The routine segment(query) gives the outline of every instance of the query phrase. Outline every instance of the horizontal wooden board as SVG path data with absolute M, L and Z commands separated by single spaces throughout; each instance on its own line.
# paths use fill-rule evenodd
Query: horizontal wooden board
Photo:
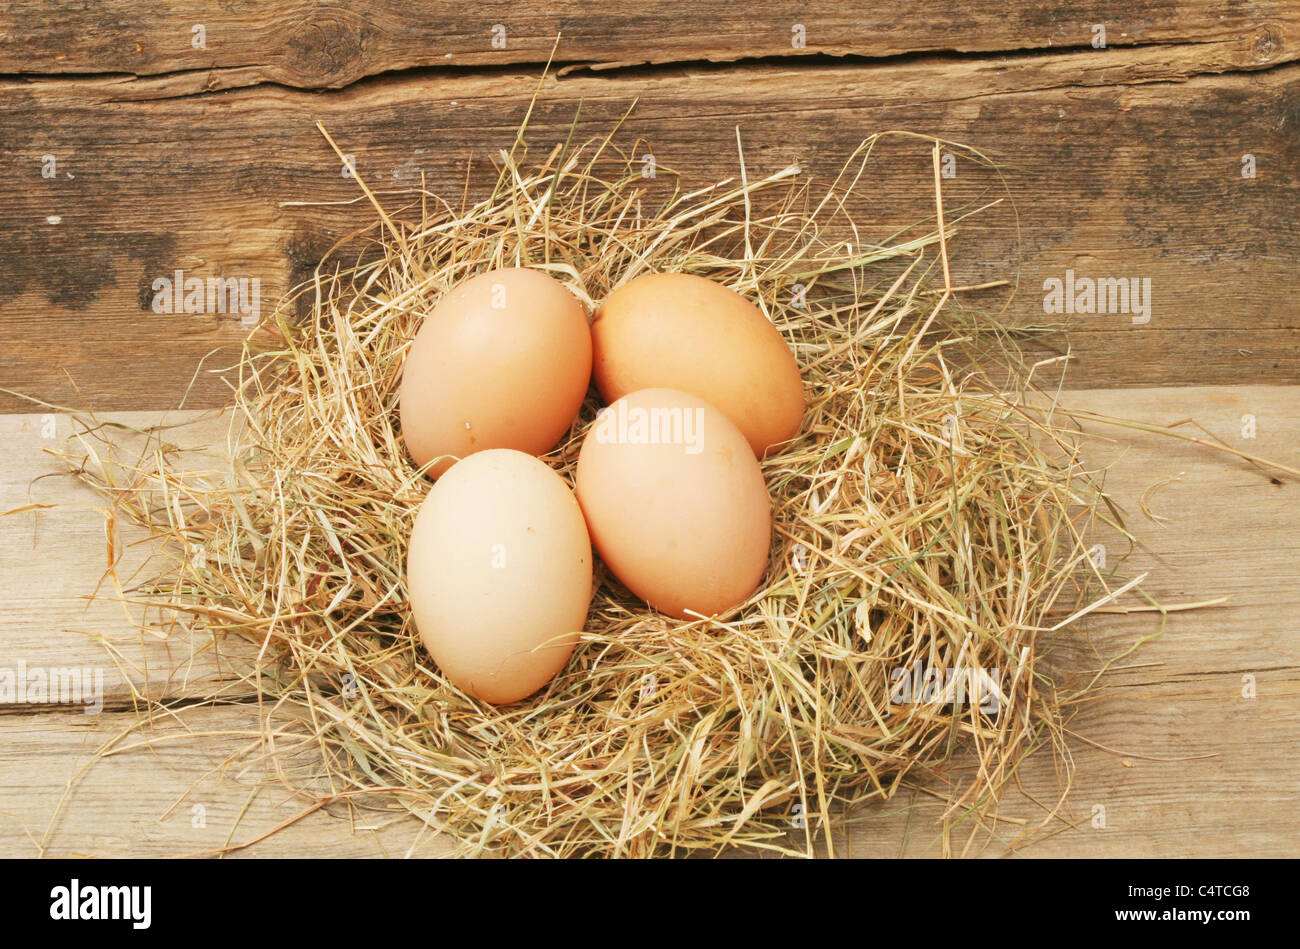
M 217 856 L 368 857 L 436 856 L 446 852 L 449 845 L 398 812 L 376 808 L 371 800 L 343 798 L 305 814 L 318 802 L 292 794 L 267 767 L 230 769 L 225 765 L 231 756 L 256 747 L 259 737 L 255 710 L 237 707 L 191 709 L 174 717 L 141 724 L 133 712 L 107 712 L 94 718 L 52 713 L 0 717 L 0 853 L 7 857 Z M 263 844 L 256 841 L 279 827 L 277 834 Z
M 1300 598 L 1294 565 L 1300 553 L 1300 510 L 1292 498 L 1300 479 L 1200 445 L 1090 422 L 1089 464 L 1106 467 L 1107 486 L 1142 545 L 1131 553 L 1114 533 L 1098 533 L 1110 563 L 1127 554 L 1124 574 L 1150 573 L 1143 589 L 1169 606 L 1230 596 L 1212 609 L 1170 613 L 1166 632 L 1117 664 L 1071 722 L 1071 755 L 1078 769 L 1065 823 L 1055 818 L 1045 830 L 1058 832 L 1025 851 L 1039 856 L 1300 856 L 1300 824 L 1288 804 L 1300 793 L 1300 641 L 1294 633 Z M 0 854 L 33 855 L 53 815 L 60 814 L 48 842 L 48 855 L 180 854 L 251 840 L 307 807 L 258 772 L 214 778 L 222 762 L 256 735 L 258 715 L 246 697 L 229 707 L 188 709 L 179 722 L 159 722 L 142 736 L 160 736 L 152 748 L 139 745 L 96 763 L 63 804 L 64 788 L 103 744 L 135 722 L 125 679 L 105 675 L 105 710 L 88 716 L 78 707 L 0 707 Z M 0 511 L 35 503 L 54 505 L 0 518 L 0 666 L 114 667 L 98 640 L 69 630 L 83 630 L 111 640 L 132 665 L 131 682 L 157 696 L 192 697 L 218 680 L 221 668 L 190 661 L 185 636 L 161 644 L 140 636 L 118 612 L 88 610 L 77 596 L 95 583 L 104 565 L 103 525 L 90 493 L 61 478 L 35 478 L 57 469 L 41 450 L 40 415 L 0 418 L 0 434 L 13 449 L 0 458 Z M 1163 426 L 1193 417 L 1202 427 L 1179 430 L 1300 469 L 1300 387 L 1231 386 L 1067 391 L 1062 401 L 1075 409 Z M 1021 773 L 1025 793 L 1010 791 L 995 835 L 939 837 L 929 795 L 905 796 L 858 814 L 836 837 L 837 852 L 867 855 L 999 854 L 1045 815 L 1037 802 L 1055 802 L 1057 764 L 1046 748 L 1028 760 Z M 409 821 L 371 832 L 378 819 L 332 803 L 326 813 L 317 813 L 246 852 L 273 855 L 404 853 L 419 832 Z M 1053 645 L 1050 664 L 1064 682 L 1159 629 L 1158 613 L 1095 613 Z M 210 417 L 174 434 L 183 444 L 220 446 L 221 424 Z M 938 790 L 961 778 L 967 766 L 960 757 L 928 778 Z M 444 853 L 447 843 L 424 837 L 416 852 Z M 193 827 L 194 803 L 204 805 L 207 827 Z M 1148 601 L 1128 594 L 1115 607 L 1142 607 Z M 237 815 L 258 787 L 249 812 L 230 833 Z M 138 426 L 151 416 L 127 415 Z
M 1296 735 L 1300 727 L 1300 680 L 1292 673 L 1261 672 L 1257 701 L 1236 698 L 1236 683 L 1225 679 L 1192 684 L 1164 682 L 1110 692 L 1073 719 L 1068 745 L 1076 772 L 1073 789 L 1053 818 L 1061 793 L 1053 757 L 1046 747 L 1028 759 L 998 806 L 999 821 L 961 825 L 945 838 L 938 822 L 943 800 L 913 789 L 839 819 L 832 838 L 838 856 L 1001 856 L 1009 851 L 1035 857 L 1297 857 L 1300 853 L 1292 804 L 1300 789 Z M 91 857 L 211 855 L 290 857 L 435 856 L 448 853 L 453 843 L 369 799 L 337 800 L 303 816 L 318 801 L 290 793 L 266 767 L 234 768 L 259 741 L 256 709 L 246 706 L 184 708 L 174 718 L 141 724 L 133 712 L 118 711 L 80 720 L 59 712 L 0 717 L 0 857 Z M 929 776 L 927 786 L 939 794 L 970 772 L 960 754 L 950 768 Z M 310 768 L 314 757 L 308 752 L 293 758 L 297 768 Z M 792 827 L 787 843 L 800 847 L 802 834 Z M 1016 840 L 1032 829 L 1036 840 L 1020 847 Z
M 0 441 L 8 447 L 0 463 L 0 581 L 5 603 L 0 608 L 0 668 L 73 669 L 93 690 L 80 707 L 132 708 L 136 697 L 183 698 L 210 693 L 219 682 L 227 682 L 237 698 L 250 690 L 236 679 L 231 663 L 241 656 L 256 655 L 256 645 L 227 639 L 221 645 L 177 632 L 167 615 L 137 605 L 145 598 L 137 589 L 176 562 L 131 523 L 106 523 L 104 500 L 72 475 L 48 450 L 77 450 L 85 458 L 83 443 L 71 441 L 74 425 L 68 416 L 49 414 L 0 416 Z M 118 413 L 110 420 L 132 426 L 172 425 L 166 436 L 187 449 L 208 453 L 192 459 L 193 466 L 218 465 L 223 458 L 228 418 L 213 412 Z M 88 438 L 85 445 L 102 452 L 102 444 Z M 129 463 L 139 455 L 123 454 Z M 109 570 L 115 564 L 117 582 Z
M 1061 54 L 1014 61 L 903 62 L 865 66 L 702 68 L 546 80 L 532 119 L 531 145 L 543 153 L 566 139 L 581 102 L 577 139 L 605 135 L 635 102 L 623 136 L 696 185 L 737 174 L 737 129 L 753 177 L 798 162 L 808 179 L 824 184 L 867 133 L 898 128 L 941 135 L 983 149 L 1002 164 L 1011 199 L 962 225 L 950 248 L 958 281 L 1019 278 L 1008 318 L 1021 326 L 1069 325 L 1031 345 L 1034 356 L 1073 352 L 1070 387 L 1300 381 L 1298 277 L 1300 185 L 1292 171 L 1300 162 L 1300 67 L 1204 76 L 1201 59 L 1178 48 L 1142 47 L 1109 51 L 1102 60 Z M 313 124 L 322 121 L 394 208 L 412 199 L 400 192 L 423 173 L 432 191 L 458 200 L 467 179 L 478 194 L 493 154 L 511 144 L 537 84 L 534 76 L 512 73 L 488 76 L 402 75 L 319 96 L 268 86 L 197 96 L 187 75 L 148 80 L 57 80 L 5 85 L 0 100 L 0 135 L 8 196 L 0 204 L 0 222 L 14 250 L 0 258 L 0 386 L 57 404 L 124 410 L 222 405 L 228 392 L 216 373 L 235 355 L 242 332 L 234 316 L 154 314 L 152 282 L 174 274 L 258 278 L 265 311 L 283 290 L 305 277 L 331 242 L 374 218 Z M 929 148 L 913 139 L 891 139 L 879 146 L 863 196 L 850 207 L 865 240 L 879 240 L 933 212 Z M 1073 316 L 1044 313 L 1044 280 L 1065 278 L 1068 270 L 1082 277 L 1150 279 L 1150 321 L 1136 325 L 1128 314 Z M 963 160 L 944 190 L 950 213 L 1005 193 L 990 171 Z M 971 305 L 996 312 L 1011 294 L 1004 288 L 968 296 Z M 0 393 L 0 411 L 28 411 L 33 405 Z M 55 156 L 57 178 L 41 177 L 45 155 Z M 1256 178 L 1242 178 L 1243 155 L 1253 156 Z
M 411 5 L 389 0 L 365 4 L 306 0 L 280 0 L 267 4 L 204 4 L 187 0 L 154 10 L 131 0 L 112 0 L 91 5 L 52 5 L 35 0 L 16 0 L 0 11 L 0 74 L 120 73 L 141 76 L 188 72 L 211 89 L 268 81 L 304 88 L 339 87 L 369 75 L 416 68 L 454 68 L 546 62 L 560 36 L 556 62 L 611 65 L 814 55 L 879 57 L 931 51 L 991 52 L 1172 44 L 1236 47 L 1243 66 L 1294 57 L 1294 32 L 1300 13 L 1287 3 L 1234 3 L 1227 0 L 1162 0 L 1136 5 L 1126 0 L 1100 0 L 1084 9 L 1065 0 L 977 0 L 939 9 L 920 0 L 862 6 L 818 0 L 811 3 L 759 0 L 739 6 L 719 0 L 694 0 L 689 4 L 631 5 L 572 0 L 479 3 L 471 7 L 444 2 Z

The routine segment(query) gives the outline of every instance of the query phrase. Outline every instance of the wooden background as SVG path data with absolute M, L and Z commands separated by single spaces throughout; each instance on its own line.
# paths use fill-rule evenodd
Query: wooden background
M 697 184 L 735 173 L 738 128 L 751 174 L 795 163 L 822 181 L 869 132 L 911 130 L 973 145 L 1002 164 L 1011 199 L 960 232 L 951 250 L 959 279 L 1018 278 L 980 301 L 1027 327 L 1068 321 L 1038 340 L 1036 355 L 1072 354 L 1063 379 L 1069 405 L 1164 424 L 1192 417 L 1229 445 L 1300 468 L 1300 227 L 1300 3 L 966 0 L 946 8 L 910 0 L 882 4 L 510 2 L 478 5 L 302 2 L 149 5 L 133 0 L 64 6 L 17 0 L 0 12 L 0 387 L 58 405 L 190 422 L 189 438 L 211 442 L 226 389 L 217 372 L 243 334 L 235 316 L 154 314 L 151 281 L 169 275 L 259 277 L 264 306 L 308 273 L 334 239 L 371 220 L 314 123 L 323 122 L 372 186 L 395 192 L 425 178 L 432 190 L 456 197 L 513 138 L 559 32 L 562 37 L 532 121 L 531 143 L 542 152 L 565 137 L 581 102 L 580 135 L 604 134 L 635 103 L 623 137 Z M 1126 660 L 1071 725 L 1077 778 L 1068 810 L 1027 853 L 1043 855 L 1295 855 L 1300 852 L 1300 594 L 1295 480 L 1186 443 L 1114 431 L 1095 448 L 1097 464 L 1115 463 L 1107 482 L 1145 538 L 1131 569 L 1151 571 L 1150 592 L 1172 603 L 1232 595 L 1224 607 L 1171 615 L 1167 633 Z M 118 739 L 135 720 L 131 688 L 182 699 L 221 672 L 207 655 L 136 634 L 118 609 L 84 599 L 106 567 L 102 517 L 42 450 L 70 433 L 67 419 L 19 396 L 0 392 L 0 513 L 0 552 L 0 666 L 103 667 L 107 704 L 98 716 L 63 707 L 0 706 L 0 855 L 178 855 L 246 843 L 310 807 L 263 774 L 220 774 L 227 753 L 253 739 L 254 713 L 245 703 L 191 713 Z M 939 838 L 926 800 L 886 803 L 841 836 L 840 854 L 1002 853 L 1054 798 L 1059 763 L 1048 753 L 1029 760 L 992 839 Z M 408 823 L 331 805 L 237 854 L 442 853 L 446 845 Z M 877 188 L 853 209 L 869 239 L 926 213 L 926 150 L 896 142 L 872 166 Z M 1045 316 L 1042 280 L 1065 274 L 1151 279 L 1152 321 L 1136 325 L 1126 315 Z M 1157 628 L 1149 612 L 1092 616 L 1073 648 L 1082 666 Z M 967 162 L 944 188 L 950 208 L 991 194 L 992 176 Z M 92 755 L 110 741 L 115 753 L 85 770 Z

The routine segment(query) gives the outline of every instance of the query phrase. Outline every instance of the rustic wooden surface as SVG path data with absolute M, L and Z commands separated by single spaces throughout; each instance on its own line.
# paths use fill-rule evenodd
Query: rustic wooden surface
M 1050 332 L 1030 347 L 1035 356 L 1071 351 L 1069 404 L 1163 424 L 1193 417 L 1231 445 L 1300 467 L 1300 227 L 1300 68 L 1296 3 L 1105 0 L 1086 9 L 1060 0 L 969 0 L 946 11 L 908 0 L 863 11 L 841 3 L 625 5 L 531 1 L 477 5 L 374 3 L 171 4 L 161 13 L 132 0 L 64 6 L 16 0 L 0 16 L 0 388 L 58 404 L 183 421 L 194 444 L 220 445 L 218 416 L 170 411 L 221 407 L 227 390 L 218 376 L 243 332 L 232 317 L 155 315 L 149 307 L 151 281 L 172 274 L 260 277 L 264 305 L 308 273 L 333 239 L 371 220 L 314 124 L 321 120 L 395 208 L 423 174 L 431 190 L 451 195 L 484 180 L 494 151 L 511 143 L 559 31 L 563 35 L 532 121 L 532 147 L 543 153 L 566 136 L 581 102 L 580 136 L 602 135 L 633 106 L 624 138 L 696 184 L 735 174 L 738 129 L 751 175 L 795 163 L 823 183 L 866 133 L 892 128 L 922 132 L 975 146 L 1002 165 L 1010 200 L 961 229 L 952 246 L 956 278 L 972 281 L 1018 274 L 1017 291 L 993 290 L 973 301 Z M 1170 616 L 1168 631 L 1123 662 L 1073 721 L 1070 754 L 1078 770 L 1067 816 L 1027 852 L 1042 855 L 1297 855 L 1300 851 L 1300 646 L 1296 482 L 1188 443 L 1114 430 L 1091 450 L 1146 544 L 1127 566 L 1168 603 L 1233 595 L 1228 605 Z M 265 773 L 223 774 L 222 761 L 257 737 L 246 695 L 134 731 L 133 694 L 186 698 L 230 678 L 224 658 L 183 639 L 142 634 L 120 607 L 83 598 L 103 580 L 107 542 L 94 498 L 40 451 L 68 434 L 68 422 L 24 398 L 0 394 L 0 513 L 0 558 L 0 665 L 103 668 L 105 710 L 0 705 L 0 855 L 176 855 L 246 844 L 291 819 L 285 829 L 234 854 L 439 854 L 447 845 L 392 815 L 338 803 L 293 821 L 308 806 Z M 937 839 L 931 802 L 889 801 L 837 836 L 839 854 L 999 853 L 1054 800 L 1058 764 L 1048 752 L 1029 760 L 994 840 Z M 930 212 L 928 151 L 902 140 L 884 145 L 873 165 L 873 190 L 853 208 L 869 240 Z M 1139 326 L 1123 315 L 1046 316 L 1041 283 L 1070 269 L 1082 275 L 1151 278 L 1152 320 Z M 1082 636 L 1061 642 L 1056 662 L 1081 669 L 1157 628 L 1150 612 L 1090 616 Z M 964 161 L 944 189 L 949 207 L 1002 193 L 988 171 Z M 1242 439 L 1242 415 L 1255 416 L 1258 437 Z M 1106 25 L 1106 49 L 1093 48 L 1094 24 Z M 46 155 L 56 156 L 56 177 L 41 177 Z M 194 24 L 203 24 L 206 49 L 192 46 Z M 1243 155 L 1254 156 L 1256 177 L 1242 177 Z M 505 26 L 504 47 L 492 46 L 493 25 Z
M 1166 632 L 1115 667 L 1071 722 L 1069 752 L 1077 770 L 1068 808 L 1025 853 L 1041 855 L 1296 856 L 1300 845 L 1292 803 L 1300 793 L 1300 640 L 1296 629 L 1300 519 L 1294 496 L 1300 484 L 1218 452 L 1177 440 L 1095 427 L 1088 459 L 1107 468 L 1107 485 L 1146 547 L 1130 553 L 1126 573 L 1151 572 L 1144 588 L 1167 605 L 1231 596 L 1217 608 L 1170 614 Z M 103 521 L 91 492 L 75 483 L 44 450 L 70 432 L 68 420 L 56 419 L 56 438 L 49 439 L 38 415 L 0 416 L 0 436 L 12 448 L 0 461 L 0 511 L 46 504 L 0 518 L 0 667 L 100 668 L 104 675 L 104 710 L 88 716 L 80 708 L 0 706 L 0 854 L 187 855 L 247 844 L 309 807 L 261 769 L 237 775 L 222 767 L 229 754 L 257 740 L 257 712 L 244 685 L 231 683 L 226 706 L 193 708 L 134 730 L 133 692 L 183 701 L 229 678 L 222 662 L 183 635 L 164 641 L 138 631 L 120 609 L 81 598 L 102 576 L 107 560 Z M 1229 446 L 1300 467 L 1300 387 L 1243 386 L 1071 391 L 1062 400 L 1072 407 L 1160 425 L 1192 416 Z M 391 815 L 336 804 L 236 854 L 349 854 L 445 853 L 448 844 Z M 938 802 L 908 796 L 867 810 L 837 837 L 839 854 L 961 854 L 969 843 L 961 833 L 942 841 L 934 823 Z M 1096 614 L 1055 647 L 1052 662 L 1062 670 L 1091 668 L 1158 629 L 1158 615 L 1139 612 Z M 1047 750 L 1030 758 L 1003 806 L 998 838 L 980 834 L 971 852 L 1001 854 L 1059 796 L 1058 763 Z M 221 419 L 207 413 L 171 413 L 169 421 L 193 420 L 181 444 L 220 447 Z M 933 777 L 937 788 L 961 773 L 961 762 Z M 1125 555 L 1125 545 L 1103 535 L 1111 559 Z M 157 412 L 121 416 L 135 424 L 163 419 Z M 1242 438 L 1245 415 L 1255 418 L 1256 438 Z M 1255 697 L 1243 697 L 1246 676 L 1253 677 Z M 1136 594 L 1117 606 L 1146 605 Z M 123 530 L 122 544 L 138 539 L 138 532 Z M 1094 826 L 1100 805 L 1106 826 Z
M 880 57 L 929 52 L 991 53 L 1092 48 L 1095 25 L 1105 25 L 1107 47 L 1208 44 L 1240 67 L 1293 56 L 1291 32 L 1300 21 L 1300 11 L 1286 3 L 1246 4 L 1217 0 L 1157 0 L 1139 5 L 1123 0 L 1101 0 L 1083 9 L 1069 0 L 972 0 L 941 10 L 922 0 L 860 5 L 824 0 L 802 4 L 755 0 L 740 7 L 726 0 L 694 0 L 689 4 L 632 5 L 583 0 L 532 0 L 478 3 L 471 8 L 443 1 L 415 5 L 389 0 L 360 4 L 283 0 L 262 4 L 177 2 L 147 13 L 137 0 L 105 0 L 91 12 L 73 5 L 61 10 L 39 0 L 13 0 L 0 23 L 0 74 L 56 75 L 110 73 L 138 76 L 193 72 L 211 90 L 269 81 L 296 88 L 336 88 L 379 73 L 422 68 L 455 69 L 545 63 L 561 35 L 556 63 L 608 68 L 637 64 L 695 61 L 734 62 L 769 57 L 826 55 Z M 204 27 L 203 48 L 195 47 L 194 26 Z
M 798 161 L 809 177 L 824 182 L 868 132 L 898 128 L 933 133 L 980 148 L 1003 165 L 1012 199 L 964 227 L 953 248 L 958 279 L 1020 278 L 1009 315 L 1022 326 L 1065 325 L 1036 344 L 1035 355 L 1074 351 L 1068 384 L 1078 387 L 1297 381 L 1300 371 L 1294 333 L 1300 322 L 1300 235 L 1293 210 L 1300 205 L 1300 72 L 1282 26 L 1261 47 L 1252 29 L 1186 42 L 1001 57 L 885 57 L 849 63 L 824 57 L 763 60 L 727 67 L 692 64 L 570 74 L 544 81 L 531 139 L 542 153 L 565 138 L 581 103 L 580 136 L 603 135 L 634 104 L 625 144 L 646 138 L 659 163 L 701 183 L 736 173 L 737 127 L 755 176 Z M 107 60 L 89 76 L 50 73 L 0 80 L 0 139 L 6 170 L 0 225 L 13 250 L 0 256 L 0 378 L 4 386 L 53 403 L 111 409 L 161 409 L 221 405 L 229 391 L 213 371 L 227 364 L 242 332 L 234 316 L 155 314 L 150 308 L 152 280 L 181 268 L 189 275 L 260 278 L 264 304 L 306 276 L 332 241 L 373 218 L 313 123 L 321 120 L 354 159 L 358 172 L 397 206 L 422 173 L 433 191 L 460 196 L 468 163 L 485 174 L 496 151 L 512 144 L 541 68 L 385 72 L 326 95 L 263 81 L 227 91 L 208 91 L 205 74 L 183 69 L 142 78 L 106 73 L 119 67 Z M 869 193 L 853 208 L 869 241 L 930 213 L 929 154 L 923 143 L 897 141 L 879 150 Z M 1084 275 L 1150 278 L 1152 320 L 1139 326 L 1123 315 L 1049 316 L 1043 312 L 1043 280 L 1071 269 Z M 964 161 L 945 189 L 951 207 L 1003 193 L 992 174 Z M 31 411 L 31 404 L 0 392 L 0 411 Z M 972 302 L 998 309 L 1010 293 L 1001 289 Z M 58 178 L 40 177 L 45 155 L 54 155 Z M 1242 155 L 1254 155 L 1256 178 L 1242 178 Z

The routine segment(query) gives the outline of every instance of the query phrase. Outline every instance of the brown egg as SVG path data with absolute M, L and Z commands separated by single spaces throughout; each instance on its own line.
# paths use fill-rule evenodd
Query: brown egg
M 720 411 L 694 395 L 667 389 L 646 389 L 629 394 L 602 411 L 584 438 L 576 469 L 576 489 L 592 541 L 609 569 L 635 594 L 663 613 L 685 619 L 691 611 L 707 616 L 725 612 L 751 596 L 766 570 L 771 536 L 770 500 L 758 462 L 744 436 Z
M 641 388 L 670 388 L 695 394 L 723 411 L 743 433 L 758 457 L 796 435 L 802 422 L 804 403 L 802 380 L 793 355 L 780 333 L 755 305 L 741 295 L 713 281 L 689 274 L 667 273 L 639 276 L 616 290 L 600 306 L 593 324 L 593 369 L 596 383 L 607 404 Z
M 591 335 L 583 306 L 562 284 L 538 270 L 512 268 L 490 271 L 463 282 L 448 291 L 423 321 L 411 346 L 403 370 L 399 400 L 402 435 L 412 459 L 421 467 L 440 455 L 455 456 L 438 463 L 428 474 L 436 478 L 457 459 L 488 448 L 509 448 L 537 455 L 550 450 L 568 432 L 588 391 L 591 371 Z
M 523 699 L 548 683 L 567 662 L 584 627 L 592 591 L 592 551 L 581 511 L 566 482 L 544 462 L 521 452 L 497 449 L 478 452 L 452 466 L 431 488 L 419 510 L 408 547 L 407 586 L 415 623 L 426 649 L 444 675 L 466 693 L 501 705 Z

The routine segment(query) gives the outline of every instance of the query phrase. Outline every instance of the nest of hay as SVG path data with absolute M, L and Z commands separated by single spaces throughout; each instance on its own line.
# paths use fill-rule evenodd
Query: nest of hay
M 310 751 L 314 766 L 280 770 L 309 799 L 407 811 L 472 854 L 643 856 L 715 851 L 733 844 L 807 855 L 827 847 L 860 805 L 886 798 L 960 751 L 975 763 L 970 781 L 947 796 L 947 819 L 987 807 L 1031 747 L 1060 739 L 1063 698 L 1042 665 L 1049 641 L 1096 601 L 1086 533 L 1105 509 L 1065 423 L 1035 398 L 1009 332 L 966 304 L 949 277 L 948 240 L 965 209 L 943 209 L 936 142 L 913 137 L 917 149 L 934 150 L 935 178 L 917 181 L 935 214 L 881 246 L 863 244 L 847 206 L 870 179 L 874 135 L 848 160 L 840 178 L 818 193 L 791 167 L 752 181 L 741 153 L 737 178 L 697 188 L 676 181 L 652 204 L 640 164 L 608 139 L 563 143 L 531 162 L 522 129 L 486 198 L 457 205 L 424 190 L 398 199 L 364 190 L 378 212 L 375 228 L 346 242 L 249 337 L 239 362 L 227 470 L 194 470 L 165 442 L 126 461 L 102 450 L 75 459 L 80 474 L 110 495 L 114 511 L 169 540 L 181 556 L 127 598 L 162 606 L 176 619 L 168 635 L 251 640 L 258 648 L 240 675 L 257 689 L 263 750 Z M 804 375 L 809 410 L 799 439 L 761 465 L 773 499 L 774 535 L 767 577 L 749 601 L 726 617 L 678 622 L 651 611 L 600 569 L 584 635 L 566 669 L 541 693 L 507 708 L 477 702 L 444 680 L 423 650 L 412 624 L 403 583 L 407 537 L 428 483 L 407 457 L 397 427 L 397 393 L 404 355 L 425 313 L 457 281 L 501 265 L 543 268 L 593 306 L 622 282 L 649 270 L 686 271 L 715 279 L 757 302 L 790 344 Z M 567 478 L 599 404 L 594 391 L 566 440 L 543 459 Z M 944 143 L 969 161 L 986 162 L 977 152 Z

